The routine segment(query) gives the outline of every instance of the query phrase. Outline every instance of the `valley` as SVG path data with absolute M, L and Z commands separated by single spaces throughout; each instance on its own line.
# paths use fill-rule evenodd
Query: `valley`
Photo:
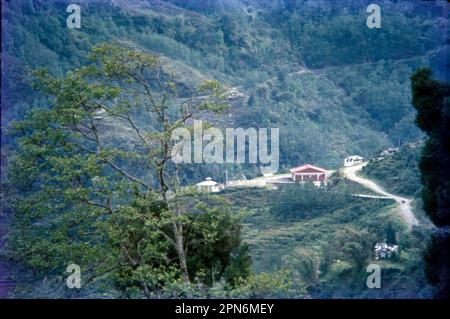
M 429 219 L 437 191 L 442 202 L 448 197 L 439 185 L 440 173 L 425 175 L 430 183 L 423 182 L 423 154 L 432 153 L 427 168 L 440 168 L 437 133 L 428 131 L 427 123 L 447 123 L 434 114 L 425 114 L 430 107 L 419 93 L 437 91 L 433 98 L 446 91 L 427 77 L 448 83 L 448 5 L 447 1 L 381 0 L 382 28 L 367 28 L 366 1 L 261 0 L 135 0 L 79 1 L 81 21 L 77 28 L 67 28 L 67 1 L 2 1 L 2 114 L 1 118 L 2 164 L 2 213 L 0 247 L 0 298 L 296 298 L 301 299 L 432 298 L 434 289 L 429 280 L 429 258 L 424 256 L 437 228 Z M 72 289 L 65 284 L 67 266 L 76 263 L 82 271 L 82 288 Z M 367 265 L 376 264 L 382 269 L 382 288 L 367 287 Z M 178 311 L 206 315 L 208 308 L 189 308 L 183 303 Z M 358 154 L 356 165 L 347 165 L 348 154 Z M 376 248 L 396 247 L 381 258 Z M 444 224 L 438 214 L 430 216 Z

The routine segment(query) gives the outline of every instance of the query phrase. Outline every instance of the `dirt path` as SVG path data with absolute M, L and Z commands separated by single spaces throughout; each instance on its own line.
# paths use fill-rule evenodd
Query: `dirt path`
M 344 176 L 350 180 L 354 181 L 379 194 L 383 196 L 388 197 L 396 201 L 399 207 L 399 210 L 401 214 L 409 228 L 413 226 L 417 226 L 419 224 L 417 219 L 415 217 L 411 207 L 411 200 L 406 198 L 401 197 L 387 192 L 374 182 L 370 180 L 356 175 L 356 173 L 362 169 L 367 163 L 367 162 L 361 164 L 349 167 L 344 167 L 342 171 Z

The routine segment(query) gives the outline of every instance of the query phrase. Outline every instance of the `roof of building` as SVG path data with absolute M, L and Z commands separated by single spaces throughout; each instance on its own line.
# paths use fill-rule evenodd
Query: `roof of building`
M 293 173 L 298 173 L 306 170 L 310 170 L 322 173 L 326 173 L 326 170 L 323 169 L 312 165 L 310 164 L 306 164 L 295 168 L 290 169 L 290 172 Z

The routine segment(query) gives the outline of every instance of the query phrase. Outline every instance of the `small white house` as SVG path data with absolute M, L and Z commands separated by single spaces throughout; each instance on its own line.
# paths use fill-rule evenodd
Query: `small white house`
M 196 184 L 197 188 L 199 191 L 210 192 L 220 192 L 222 189 L 222 185 L 214 181 L 213 181 L 211 177 L 207 177 L 204 181 L 201 182 Z
M 398 152 L 399 150 L 399 148 L 386 148 L 388 149 L 384 149 L 379 155 L 383 157 L 392 155 Z
M 376 243 L 375 248 L 375 259 L 377 260 L 381 259 L 390 258 L 392 254 L 398 252 L 398 246 L 396 245 L 391 245 L 384 243 Z
M 344 167 L 347 167 L 362 163 L 364 159 L 363 158 L 363 157 L 356 155 L 352 155 L 354 156 L 350 156 L 344 159 Z

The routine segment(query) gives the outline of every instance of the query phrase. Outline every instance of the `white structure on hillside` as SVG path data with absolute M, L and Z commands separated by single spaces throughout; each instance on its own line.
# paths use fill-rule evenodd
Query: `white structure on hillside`
M 377 260 L 381 259 L 390 258 L 392 254 L 398 252 L 398 246 L 396 245 L 391 245 L 384 243 L 376 243 L 375 248 L 375 259 Z
M 388 149 L 384 149 L 380 154 L 380 156 L 384 157 L 385 156 L 389 156 L 394 154 L 398 152 L 399 150 L 399 148 L 386 148 Z
M 201 182 L 196 184 L 197 188 L 199 191 L 210 192 L 219 192 L 223 189 L 222 185 L 214 181 L 213 181 L 211 177 L 207 177 L 204 181 Z
M 363 157 L 356 155 L 352 155 L 354 156 L 350 156 L 344 159 L 344 167 L 347 167 L 355 165 L 363 162 Z

